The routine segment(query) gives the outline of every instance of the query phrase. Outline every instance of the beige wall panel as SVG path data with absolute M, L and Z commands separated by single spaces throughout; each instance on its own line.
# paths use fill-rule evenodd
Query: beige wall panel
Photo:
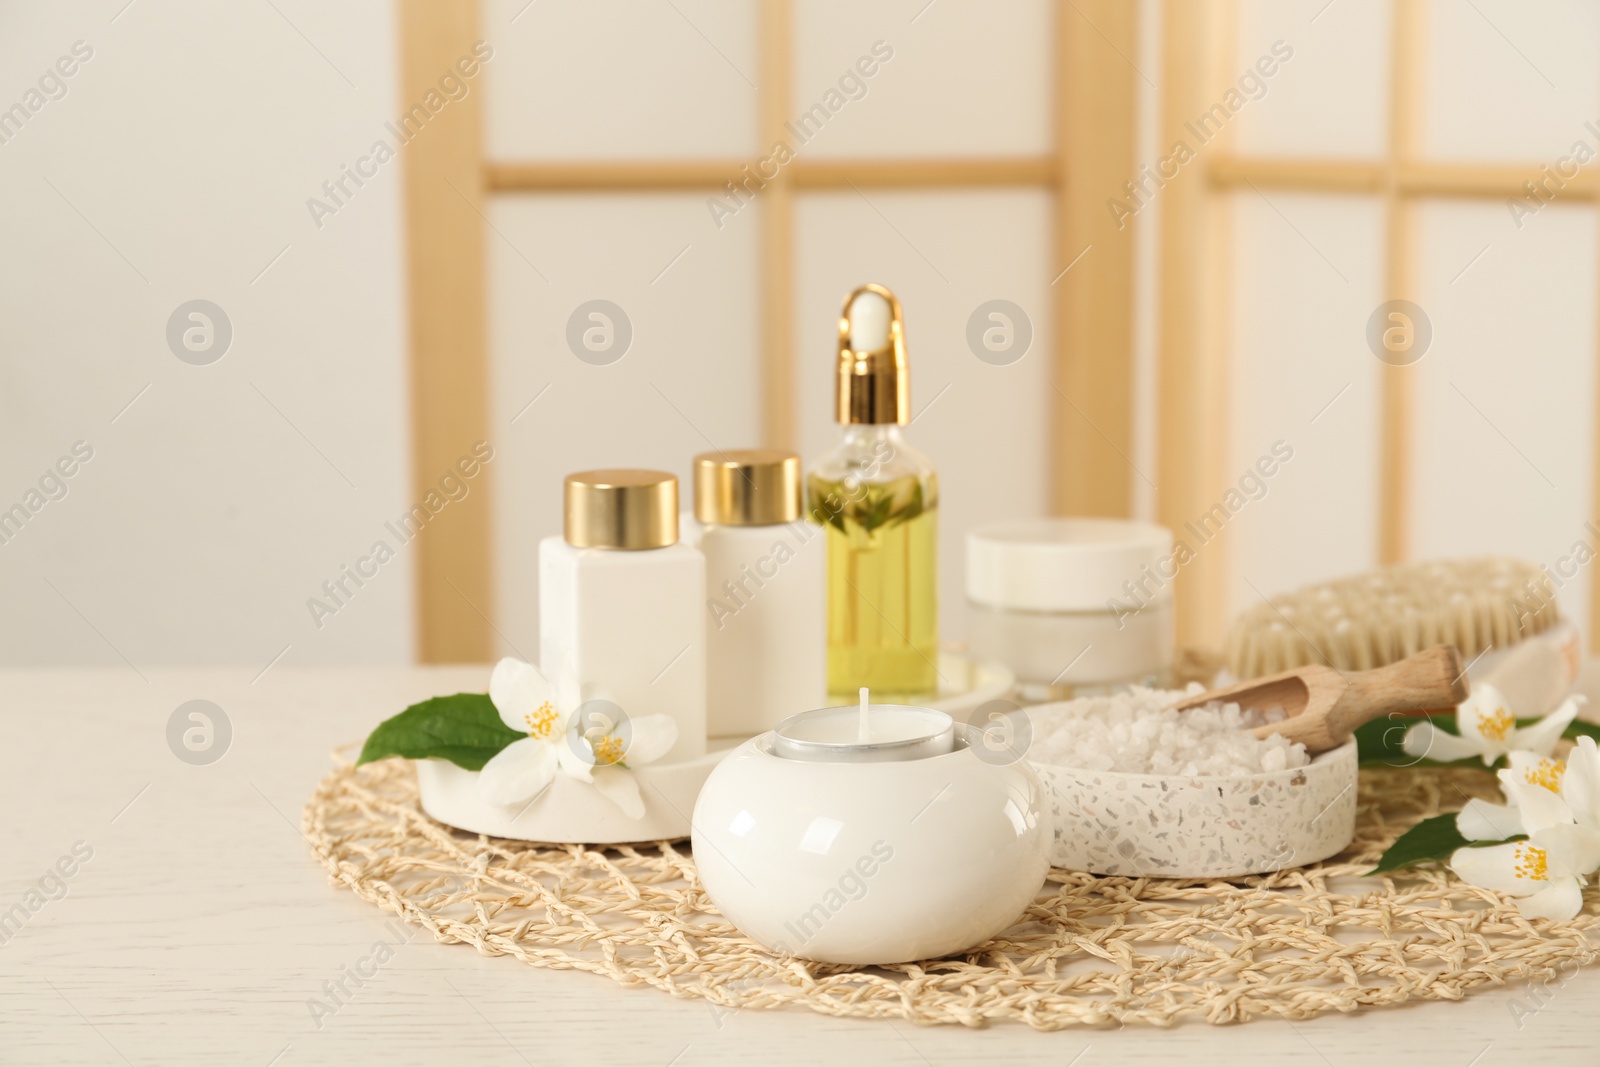
M 0 148 L 0 511 L 11 509 L 79 439 L 95 454 L 0 552 L 0 664 L 103 665 L 119 671 L 177 665 L 229 665 L 251 678 L 282 653 L 281 665 L 409 662 L 413 653 L 415 547 L 404 548 L 318 629 L 305 603 L 385 535 L 383 524 L 412 504 L 402 193 L 406 148 L 318 226 L 306 201 L 367 151 L 400 106 L 394 4 L 375 2 L 230 7 L 190 0 L 120 9 L 85 5 L 7 5 L 0 21 L 0 55 L 8 107 L 79 39 L 94 50 L 52 101 Z M 197 298 L 218 304 L 233 326 L 229 349 L 205 367 L 179 362 L 164 335 L 175 308 Z
M 828 99 L 879 40 L 893 55 L 869 78 L 861 79 L 856 100 L 841 94 L 830 101 L 842 104 L 800 152 L 815 158 L 829 157 L 1035 155 L 1051 151 L 1051 49 L 1053 18 L 1050 0 L 1010 0 L 1003 4 L 973 0 L 898 0 L 867 5 L 854 0 L 805 0 L 794 5 L 796 43 L 790 106 L 795 116 Z
M 1600 7 L 1582 0 L 1474 0 L 1462 3 L 1436 0 L 1428 8 L 1421 154 L 1428 158 L 1465 161 L 1511 161 L 1535 165 L 1556 163 L 1580 138 L 1592 149 L 1600 149 L 1600 139 L 1583 125 L 1600 119 Z
M 1556 567 L 1579 540 L 1600 549 L 1600 538 L 1584 526 L 1591 514 L 1592 458 L 1594 454 L 1596 229 L 1591 209 L 1552 205 L 1518 232 L 1494 203 L 1440 203 L 1420 211 L 1420 303 L 1433 321 L 1434 345 L 1417 367 L 1417 500 L 1413 515 L 1417 556 L 1507 553 Z M 1590 563 L 1560 591 L 1564 612 L 1580 622 L 1586 621 L 1594 563 Z
M 496 232 L 489 234 L 492 439 L 496 447 L 495 544 L 499 605 L 496 623 L 503 652 L 537 656 L 537 565 L 539 538 L 561 531 L 561 479 L 571 471 L 605 467 L 643 467 L 673 471 L 687 487 L 692 456 L 703 451 L 757 446 L 760 442 L 756 256 L 759 208 L 748 208 L 719 232 L 706 236 L 701 198 L 686 194 L 501 197 L 489 213 Z M 598 299 L 612 301 L 626 314 L 633 335 L 624 355 L 610 363 L 584 361 L 568 346 L 568 323 L 579 306 Z M 589 360 L 604 360 L 617 350 L 592 351 L 579 342 Z M 600 349 L 607 339 L 599 332 L 589 342 Z M 605 328 L 585 315 L 583 328 Z
M 1385 152 L 1388 121 L 1390 4 L 1385 0 L 1293 0 L 1241 0 L 1232 76 L 1239 80 L 1280 40 L 1293 54 L 1270 78 L 1252 79 L 1244 85 L 1246 95 L 1259 94 L 1237 116 L 1237 151 L 1255 155 L 1377 158 Z
M 1381 204 L 1374 199 L 1269 192 L 1270 203 L 1251 190 L 1236 196 L 1233 395 L 1232 482 L 1246 502 L 1232 519 L 1231 611 L 1237 612 L 1299 585 L 1369 569 L 1377 560 L 1377 483 L 1380 363 L 1365 343 L 1366 320 L 1382 298 L 1383 242 Z M 1279 440 L 1293 453 L 1269 478 L 1250 473 Z M 1191 531 L 1179 531 L 1198 550 L 1199 538 Z
M 525 160 L 749 157 L 756 146 L 757 108 L 756 5 L 748 0 L 672 0 L 672 4 L 618 0 L 483 0 L 482 34 L 497 51 L 487 66 L 486 149 L 489 158 Z

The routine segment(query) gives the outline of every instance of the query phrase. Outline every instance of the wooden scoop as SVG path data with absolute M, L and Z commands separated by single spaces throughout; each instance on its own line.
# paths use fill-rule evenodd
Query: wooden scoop
M 1215 702 L 1236 703 L 1244 710 L 1284 709 L 1288 719 L 1252 729 L 1255 736 L 1264 739 L 1278 733 L 1291 742 L 1303 743 L 1310 754 L 1342 746 L 1357 727 L 1389 713 L 1422 711 L 1458 705 L 1468 697 L 1468 686 L 1459 651 L 1452 645 L 1440 645 L 1387 666 L 1363 672 L 1342 672 L 1324 665 L 1308 665 L 1241 684 L 1188 697 L 1172 706 L 1179 711 Z

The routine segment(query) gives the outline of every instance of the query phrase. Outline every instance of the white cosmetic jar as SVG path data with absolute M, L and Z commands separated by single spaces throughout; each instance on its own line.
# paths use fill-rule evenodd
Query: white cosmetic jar
M 1129 684 L 1155 684 L 1171 665 L 1174 645 L 1172 590 L 1179 564 L 1169 529 L 1144 521 L 1098 518 L 1051 518 L 993 522 L 967 533 L 966 584 L 971 651 L 979 659 L 1000 661 L 1016 673 L 1018 696 L 1028 702 L 1054 701 Z
M 892 964 L 935 958 L 975 947 L 1015 923 L 1044 885 L 1053 833 L 1049 792 L 1026 761 L 1007 753 L 1008 763 L 968 746 L 969 728 L 956 724 L 942 754 L 918 755 L 928 746 L 902 743 L 866 760 L 815 753 L 796 758 L 778 754 L 771 731 L 745 742 L 717 765 L 700 793 L 692 819 L 692 846 L 702 885 L 717 908 L 743 933 L 771 950 L 819 962 L 848 965 Z

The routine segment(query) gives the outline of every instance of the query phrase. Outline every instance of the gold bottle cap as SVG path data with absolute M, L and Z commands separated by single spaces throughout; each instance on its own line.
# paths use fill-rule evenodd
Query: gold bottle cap
M 694 462 L 694 504 L 697 521 L 707 525 L 772 525 L 793 522 L 801 516 L 802 498 L 800 457 L 792 452 L 760 449 L 704 453 L 696 456 Z
M 906 424 L 909 420 L 909 377 L 900 305 L 893 293 L 883 286 L 868 283 L 846 296 L 839 321 L 838 358 L 836 393 L 836 420 L 842 424 Z
M 637 550 L 665 547 L 678 542 L 678 483 L 674 475 L 656 470 L 610 469 L 574 473 L 567 476 L 564 485 L 564 538 L 573 547 Z

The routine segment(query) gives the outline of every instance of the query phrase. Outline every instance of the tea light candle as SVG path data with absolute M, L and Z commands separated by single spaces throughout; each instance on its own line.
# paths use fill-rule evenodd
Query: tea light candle
M 954 721 L 947 713 L 926 707 L 870 703 L 868 689 L 862 688 L 859 705 L 818 709 L 790 716 L 777 724 L 772 741 L 772 753 L 782 758 L 813 762 L 853 763 L 916 760 L 949 753 L 955 749 Z

